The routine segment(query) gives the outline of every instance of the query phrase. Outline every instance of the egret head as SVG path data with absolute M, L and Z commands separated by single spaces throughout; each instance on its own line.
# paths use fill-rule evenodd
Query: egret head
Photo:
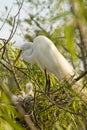
M 32 43 L 30 42 L 28 43 L 23 44 L 20 48 L 21 51 L 23 52 L 27 50 L 31 50 L 32 48 Z
M 19 57 L 21 57 L 21 59 L 26 61 L 29 62 L 29 58 L 31 62 L 33 52 L 33 48 L 32 45 L 34 44 L 30 42 L 28 43 L 23 44 L 20 48 L 20 51 L 15 61 L 14 61 L 13 65 L 14 67 L 17 61 L 18 61 Z
M 27 94 L 32 96 L 33 98 L 34 96 L 34 87 L 32 83 L 30 82 L 26 84 L 26 92 Z
M 21 49 L 21 58 L 29 63 L 33 61 L 33 43 L 30 42 L 25 44 L 23 45 L 22 45 L 20 49 Z

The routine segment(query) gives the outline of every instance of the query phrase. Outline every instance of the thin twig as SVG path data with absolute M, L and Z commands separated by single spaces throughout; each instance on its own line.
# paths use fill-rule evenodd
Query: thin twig
M 47 93 L 49 96 L 50 86 L 50 78 L 48 74 L 47 73 L 46 69 L 44 70 L 45 74 L 45 76 L 46 80 L 45 78 L 46 82 L 45 93 Z
M 24 109 L 21 105 L 20 103 L 15 103 L 14 99 L 13 101 L 12 98 L 13 94 L 7 89 L 6 88 L 5 84 L 0 80 L 0 86 L 1 88 L 4 92 L 10 99 L 10 100 L 14 106 L 15 106 L 18 111 L 23 117 L 26 123 L 31 130 L 37 130 L 37 129 L 34 124 L 30 118 L 30 116 L 26 113 Z
M 0 32 L 1 31 L 5 24 L 8 18 L 13 7 L 14 6 L 12 6 L 9 11 L 3 23 L 0 28 Z
M 71 7 L 72 11 L 73 15 L 74 13 L 77 28 L 79 32 L 80 40 L 81 44 L 80 42 L 80 48 L 82 55 L 82 59 L 81 59 L 83 63 L 84 69 L 85 70 L 87 70 L 87 30 L 86 26 L 87 28 L 86 20 L 83 15 L 81 5 L 80 7 L 79 1 L 73 0 L 71 0 L 71 4 L 72 8 Z
M 16 66 L 14 66 L 14 68 L 22 73 L 27 76 L 29 76 L 23 71 L 24 70 Z
M 12 70 L 8 68 L 5 64 L 0 61 L 0 64 L 4 66 L 4 68 L 5 68 L 11 72 L 12 74 Z
M 87 118 L 87 115 L 83 115 L 82 113 L 78 112 L 74 112 L 63 107 L 59 105 L 54 101 L 47 95 L 45 93 L 45 95 L 50 102 L 55 105 L 59 108 L 63 110 L 72 114 L 78 115 L 83 117 Z
M 34 98 L 34 102 L 33 109 L 33 113 L 35 121 L 40 130 L 41 130 L 41 126 L 40 128 L 39 124 L 36 114 L 37 116 L 36 109 L 36 88 L 35 86 Z
M 84 77 L 87 73 L 87 70 L 84 72 L 79 76 L 75 79 L 77 81 Z
M 1 50 L 7 45 L 5 44 L 9 44 L 7 43 L 11 40 L 15 33 L 17 29 L 19 21 L 20 10 L 21 10 L 24 0 L 22 0 L 22 4 L 21 2 L 20 7 L 18 11 L 14 17 L 13 20 L 13 24 L 10 35 L 9 36 L 7 40 L 3 42 L 5 43 L 4 44 L 0 49 Z M 16 21 L 16 19 L 17 19 L 17 20 Z
M 11 63 L 10 58 L 8 54 L 8 50 L 6 46 L 6 54 L 9 64 L 11 68 L 12 73 L 17 85 L 18 88 L 21 92 L 21 88 L 16 75 L 15 72 L 14 68 Z

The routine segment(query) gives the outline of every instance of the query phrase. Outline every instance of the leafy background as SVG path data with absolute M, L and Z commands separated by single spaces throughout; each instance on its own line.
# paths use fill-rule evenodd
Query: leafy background
M 20 88 L 26 93 L 26 84 L 30 82 L 33 84 L 34 90 L 34 99 L 32 98 L 25 100 L 25 99 L 21 102 L 24 109 L 30 116 L 31 119 L 37 128 L 41 130 L 87 130 L 87 108 L 86 103 L 84 103 L 77 93 L 71 89 L 70 85 L 63 79 L 61 81 L 54 76 L 55 75 L 50 74 L 50 86 L 48 80 L 43 72 L 39 69 L 37 65 L 29 64 L 19 59 L 17 63 L 13 68 L 12 65 L 16 58 L 19 53 L 19 49 L 15 48 L 16 40 L 11 42 L 10 40 L 4 48 L 6 49 L 2 49 L 4 40 L 0 39 L 0 49 L 1 47 L 0 54 L 0 79 L 1 83 L 0 92 L 0 130 L 27 130 L 29 129 L 23 117 L 18 111 L 13 103 L 9 97 L 2 88 L 5 87 L 8 91 L 13 93 L 15 95 L 22 95 Z M 17 24 L 17 28 L 18 32 L 14 30 L 14 34 L 19 35 L 24 40 L 29 41 L 33 41 L 33 37 L 34 38 L 39 35 L 44 35 L 51 39 L 59 50 L 67 59 L 73 66 L 77 71 L 80 75 L 83 71 L 87 71 L 87 48 L 86 42 L 87 26 L 87 4 L 86 0 L 75 0 L 77 1 L 71 0 L 72 1 L 66 0 L 67 1 L 61 0 L 57 0 L 53 1 L 53 0 L 48 1 L 44 0 L 25 0 L 21 9 L 26 13 L 26 17 L 19 17 L 18 21 L 14 21 L 14 16 L 9 15 L 9 16 L 4 24 L 9 25 L 11 31 L 12 27 Z M 85 74 L 83 77 L 83 87 L 87 87 L 86 82 L 87 78 Z M 20 1 L 17 1 L 16 6 L 20 7 Z M 5 9 L 7 11 L 10 9 L 6 6 Z M 2 17 L 0 17 L 2 23 L 4 22 Z M 74 7 L 77 3 L 77 8 Z

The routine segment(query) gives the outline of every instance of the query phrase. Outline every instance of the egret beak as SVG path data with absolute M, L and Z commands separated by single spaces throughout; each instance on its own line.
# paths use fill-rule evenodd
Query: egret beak
M 20 57 L 22 50 L 20 50 L 19 53 L 16 58 L 14 62 L 13 61 L 13 66 L 15 66 L 17 62 Z

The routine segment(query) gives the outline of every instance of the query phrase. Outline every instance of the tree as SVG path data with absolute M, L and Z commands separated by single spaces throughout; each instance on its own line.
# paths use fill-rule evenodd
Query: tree
M 48 74 L 44 75 L 36 65 L 29 64 L 29 65 L 25 62 L 19 60 L 15 67 L 12 65 L 14 62 L 20 50 L 13 47 L 14 41 L 13 43 L 9 42 L 17 31 L 16 29 L 20 29 L 21 35 L 28 41 L 33 41 L 33 38 L 40 34 L 46 36 L 51 39 L 64 55 L 70 61 L 74 68 L 78 71 L 83 68 L 84 73 L 79 72 L 81 76 L 77 80 L 83 77 L 83 87 L 87 88 L 86 87 L 87 61 L 87 50 L 86 35 L 87 27 L 86 29 L 87 19 L 86 10 L 87 6 L 87 2 L 84 0 L 76 0 L 67 1 L 59 0 L 52 1 L 54 0 L 46 1 L 42 0 L 42 1 L 38 0 L 36 1 L 32 0 L 32 1 L 21 2 L 17 2 L 18 10 L 17 14 L 15 16 L 7 17 L 2 27 L 7 23 L 9 24 L 12 29 L 11 30 L 10 36 L 6 39 L 1 38 L 0 45 L 0 77 L 0 110 L 1 108 L 0 115 L 0 120 L 1 124 L 0 126 L 1 130 L 5 129 L 5 130 L 9 129 L 13 130 L 14 129 L 22 130 L 23 129 L 29 129 L 33 130 L 35 129 L 46 130 L 50 129 L 55 130 L 55 129 L 62 130 L 66 129 L 67 130 L 77 129 L 78 130 L 86 130 L 87 111 L 86 113 L 87 108 L 86 104 L 79 96 L 70 86 L 64 79 L 61 82 L 52 75 L 50 75 L 50 81 Z M 34 90 L 34 97 L 28 95 L 26 88 L 26 84 L 29 82 L 33 83 Z M 27 18 L 20 19 L 19 15 L 21 11 L 25 11 Z M 32 8 L 34 11 L 30 12 Z M 26 96 L 24 97 L 23 92 Z M 82 68 L 81 64 L 82 62 Z M 10 16 L 10 11 L 9 14 Z

